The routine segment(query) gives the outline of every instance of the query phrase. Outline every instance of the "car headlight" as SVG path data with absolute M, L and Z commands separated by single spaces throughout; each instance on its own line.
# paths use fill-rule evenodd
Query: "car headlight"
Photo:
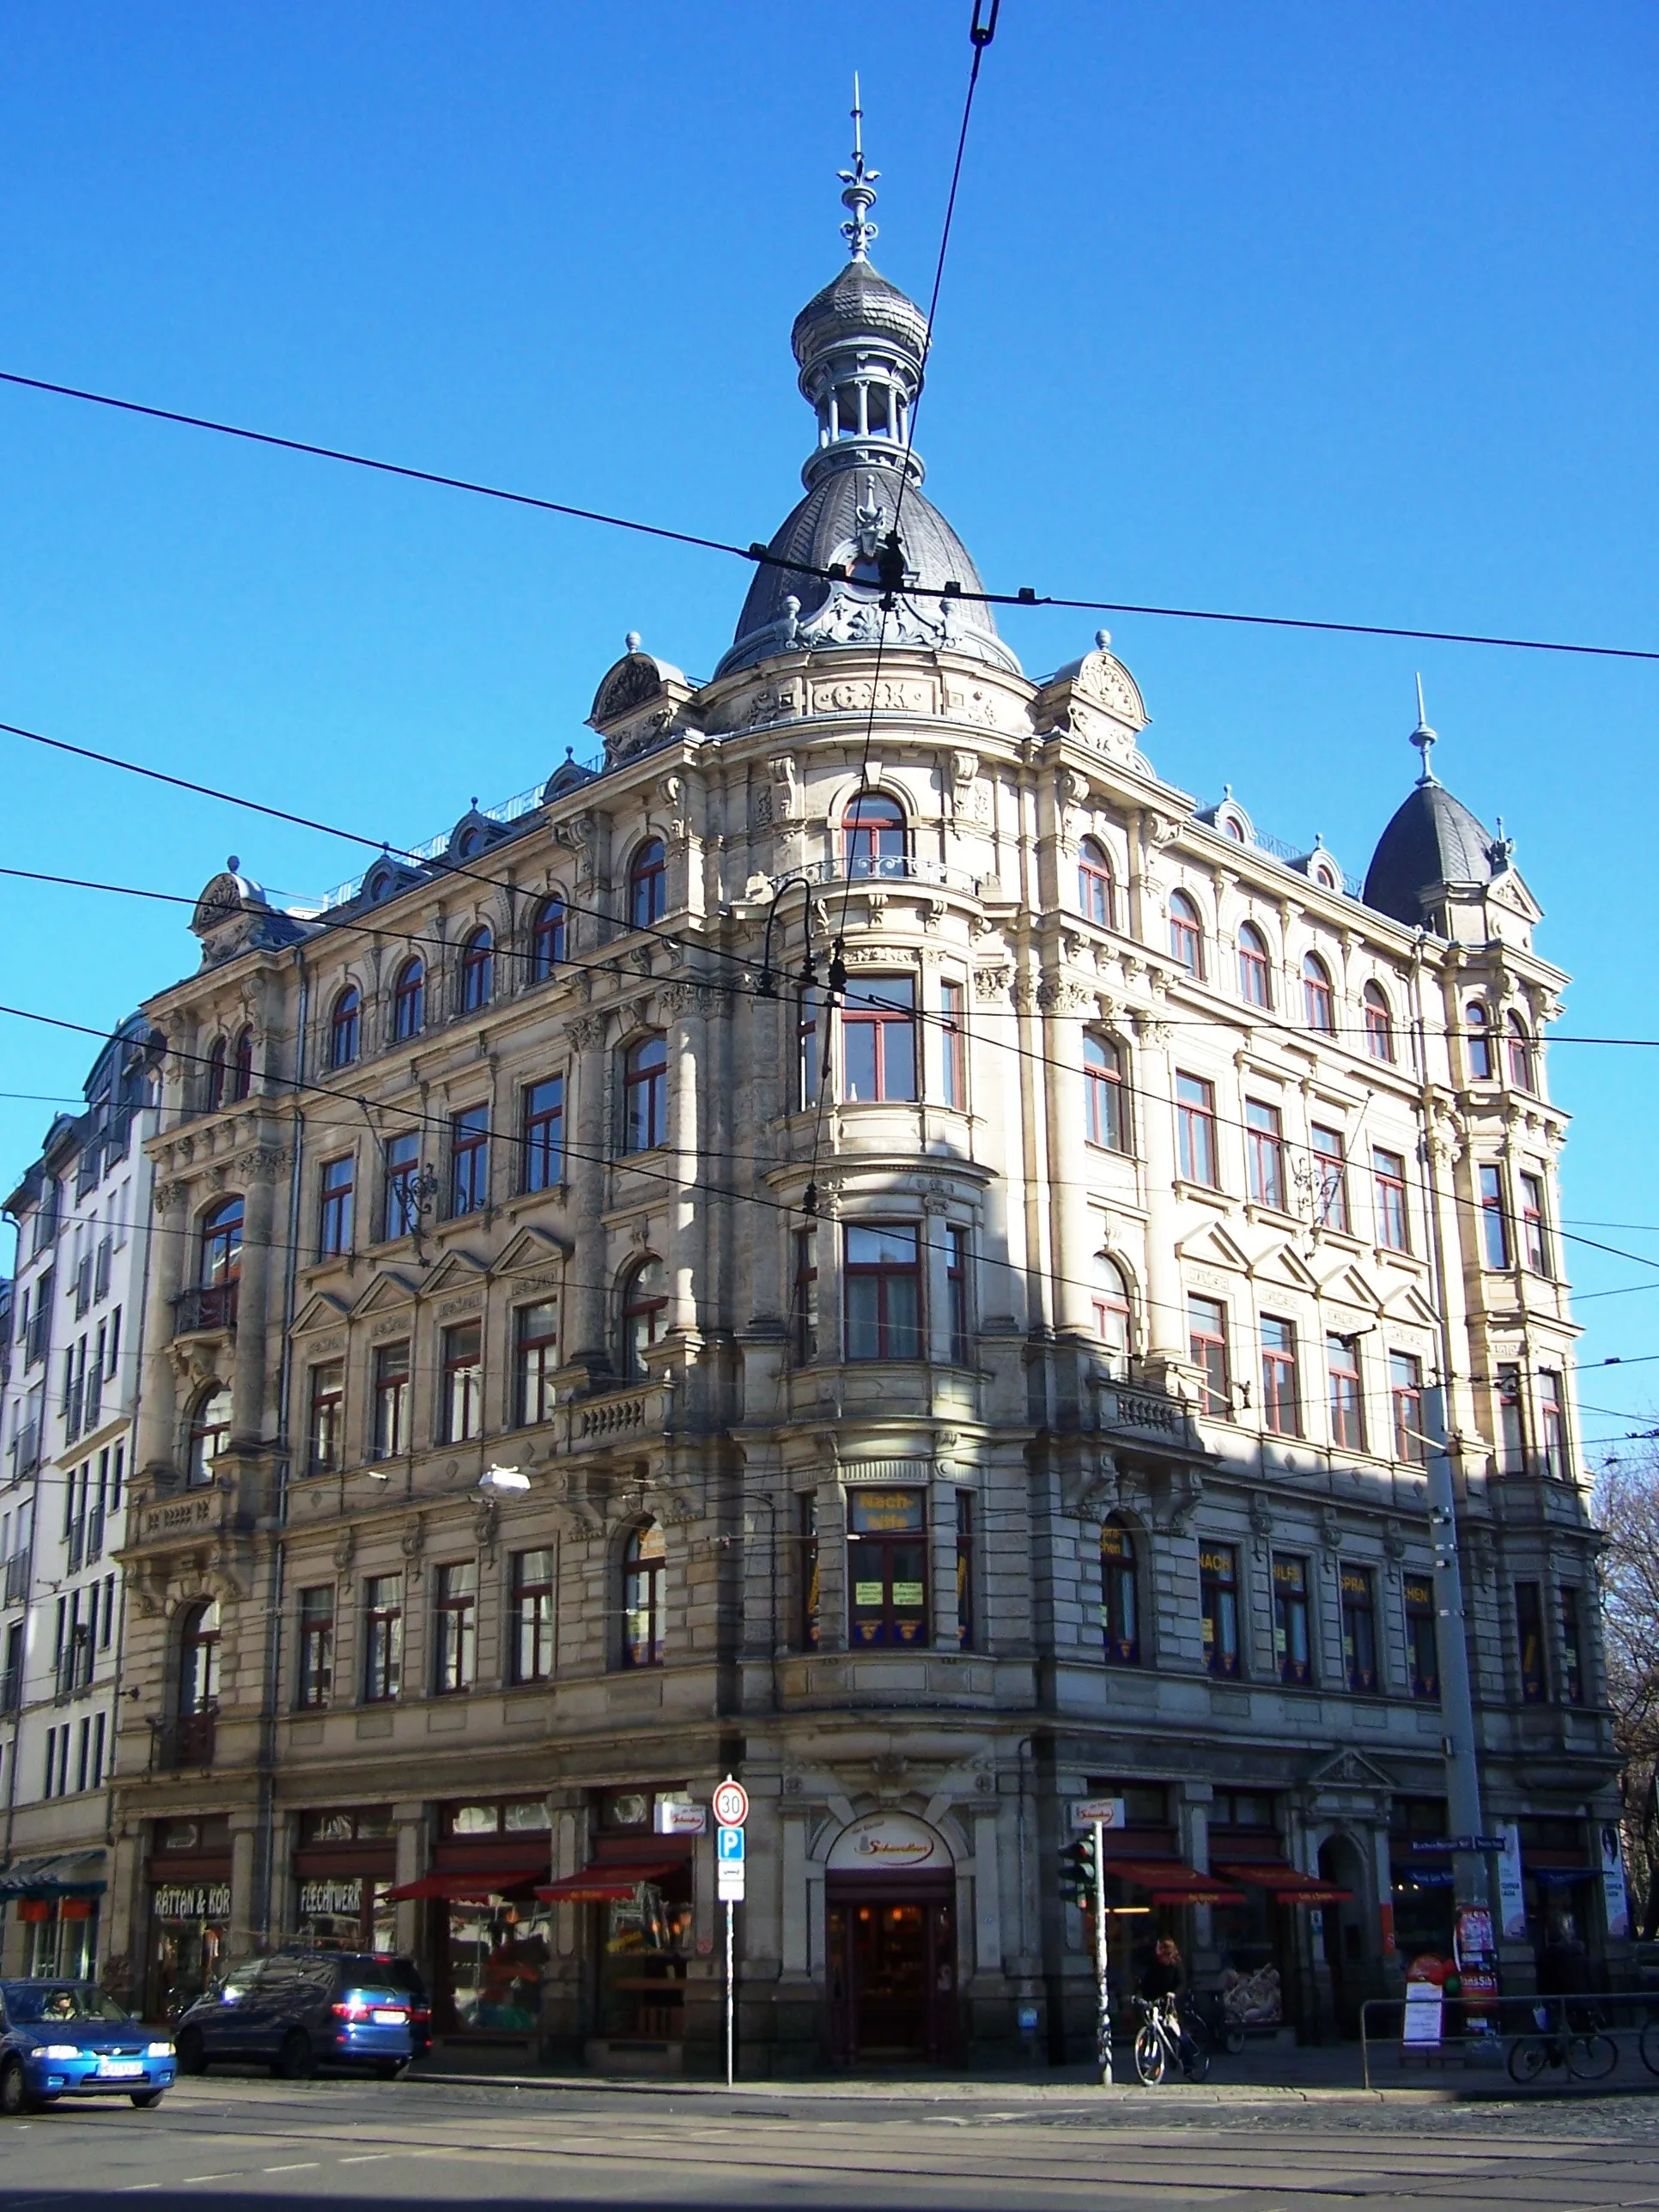
M 144 2056 L 151 2059 L 171 2058 L 175 2056 L 175 2046 L 171 2040 L 154 2041 L 146 2046 Z
M 40 2054 L 49 2060 L 75 2060 L 82 2057 L 82 2051 L 79 2046 L 70 2044 L 52 2044 L 43 2046 Z

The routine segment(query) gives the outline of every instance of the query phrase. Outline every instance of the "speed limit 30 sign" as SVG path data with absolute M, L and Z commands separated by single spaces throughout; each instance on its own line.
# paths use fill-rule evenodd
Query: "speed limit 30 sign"
M 745 1824 L 750 1808 L 748 1794 L 741 1784 L 728 1776 L 714 1790 L 712 1802 L 715 1820 L 720 1826 L 740 1828 Z

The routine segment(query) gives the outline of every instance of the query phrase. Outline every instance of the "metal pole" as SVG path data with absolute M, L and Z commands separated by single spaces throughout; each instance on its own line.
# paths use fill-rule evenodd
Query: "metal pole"
M 1112 2028 L 1109 1979 L 1109 1958 L 1103 1845 L 1104 1823 L 1098 1820 L 1093 1822 L 1094 1862 L 1095 1942 L 1097 2003 L 1097 2056 L 1103 2087 L 1113 2085 Z
M 728 1898 L 726 1903 L 726 2073 L 727 2087 L 732 2087 L 734 2080 L 735 2008 L 734 2001 L 734 1903 Z

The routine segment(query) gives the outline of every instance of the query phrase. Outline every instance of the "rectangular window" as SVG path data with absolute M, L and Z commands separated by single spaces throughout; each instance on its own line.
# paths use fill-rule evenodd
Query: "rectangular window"
M 564 1084 L 562 1075 L 555 1075 L 525 1088 L 523 1098 L 524 1190 L 536 1192 L 558 1188 L 563 1179 L 562 1142 Z
M 1274 1553 L 1272 1559 L 1275 1662 L 1280 1681 L 1291 1686 L 1305 1686 L 1312 1682 L 1309 1580 L 1309 1563 L 1305 1558 Z
M 965 1111 L 967 1105 L 967 1068 L 963 986 L 949 979 L 940 981 L 940 1014 L 942 1103 L 948 1108 Z
M 975 1642 L 974 1579 L 975 1498 L 970 1492 L 958 1490 L 956 1494 L 957 1523 L 956 1547 L 956 1592 L 957 1612 L 957 1641 L 960 1650 L 972 1650 Z
M 1115 1521 L 1102 1525 L 1100 1538 L 1102 1579 L 1101 1624 L 1105 1658 L 1109 1664 L 1136 1665 L 1140 1662 L 1138 1591 L 1133 1539 L 1129 1530 Z
M 298 1705 L 303 1709 L 323 1709 L 331 1699 L 334 1637 L 335 1592 L 332 1585 L 303 1588 L 300 1593 Z
M 846 1102 L 907 1101 L 916 1097 L 915 985 L 912 976 L 872 977 L 846 994 L 842 1013 L 842 1096 Z
M 969 1233 L 965 1228 L 953 1227 L 947 1229 L 947 1284 L 951 1363 L 961 1367 L 972 1364 L 971 1288 Z
M 1200 1546 L 1200 1621 L 1205 1666 L 1211 1675 L 1224 1679 L 1237 1679 L 1242 1672 L 1239 1625 L 1237 1553 L 1233 1546 L 1204 1543 Z
M 846 1351 L 848 1360 L 913 1360 L 921 1358 L 920 1229 L 915 1224 L 848 1225 L 845 1233 Z
M 1517 1475 L 1526 1473 L 1526 1438 L 1520 1366 L 1516 1364 L 1500 1364 L 1496 1370 L 1500 1448 L 1500 1472 Z
M 106 1738 L 106 1715 L 101 1710 L 94 1717 L 93 1722 L 93 1751 L 90 1787 L 95 1790 L 103 1784 Z
M 462 1216 L 485 1207 L 489 1200 L 488 1108 L 481 1105 L 459 1113 L 452 1120 L 452 1178 L 450 1210 L 452 1216 Z
M 474 1439 L 483 1433 L 482 1381 L 482 1323 L 476 1322 L 452 1327 L 442 1331 L 441 1437 L 444 1442 L 453 1443 Z
M 1249 1194 L 1255 1202 L 1282 1212 L 1285 1210 L 1285 1182 L 1282 1119 L 1279 1109 L 1262 1101 L 1246 1100 L 1246 1111 Z
M 1407 1653 L 1413 1698 L 1437 1703 L 1440 1695 L 1435 1596 L 1431 1574 L 1408 1572 L 1402 1577 Z
M 321 1168 L 319 1248 L 322 1257 L 342 1255 L 350 1251 L 352 1242 L 355 1161 L 352 1155 L 324 1163 Z
M 384 1147 L 386 1178 L 384 1235 L 388 1242 L 416 1232 L 419 1226 L 419 1184 L 420 1174 L 419 1137 L 414 1133 L 404 1133 L 390 1138 Z
M 475 1561 L 441 1565 L 436 1570 L 435 1594 L 436 1642 L 434 1687 L 438 1695 L 462 1692 L 471 1688 L 476 1675 L 477 1571 Z
M 817 1230 L 811 1227 L 793 1233 L 794 1271 L 793 1294 L 793 1339 L 796 1363 L 805 1366 L 817 1358 L 819 1341 L 818 1284 L 817 1261 Z
M 403 1596 L 401 1575 L 368 1577 L 366 1586 L 366 1618 L 364 1701 L 373 1703 L 396 1700 L 400 1688 L 403 1640 Z
M 1218 1187 L 1214 1091 L 1212 1083 L 1190 1075 L 1176 1073 L 1178 1171 L 1182 1180 L 1211 1188 Z
M 1300 1437 L 1301 1425 L 1296 1334 L 1293 1322 L 1264 1316 L 1261 1323 L 1262 1412 L 1264 1427 L 1274 1434 Z
M 384 1460 L 401 1455 L 410 1448 L 410 1346 L 408 1340 L 377 1346 L 374 1357 L 374 1449 L 376 1459 Z
M 343 1413 L 344 1362 L 335 1359 L 315 1366 L 310 1370 L 310 1395 L 308 1425 L 308 1472 L 314 1473 L 337 1471 L 344 1463 Z
M 1112 1039 L 1086 1031 L 1083 1042 L 1086 1142 L 1121 1153 L 1130 1150 L 1124 1050 Z
M 558 1365 L 558 1308 L 556 1302 L 548 1301 L 517 1309 L 514 1316 L 516 1419 L 519 1426 L 536 1425 L 553 1419 L 556 1400 L 555 1380 Z
M 851 1643 L 854 1648 L 925 1645 L 927 1642 L 927 1540 L 924 1491 L 883 1487 L 854 1488 L 848 1495 L 848 1571 Z
M 1576 1588 L 1562 1584 L 1558 1592 L 1563 1696 L 1566 1703 L 1579 1706 L 1585 1702 L 1584 1674 L 1581 1632 L 1579 1593 Z
M 817 1106 L 821 1081 L 823 1026 L 825 1001 L 815 988 L 801 990 L 797 1000 L 796 1030 L 797 1056 L 795 1111 L 812 1111 Z
M 1358 1694 L 1374 1693 L 1379 1687 L 1376 1614 L 1375 1577 L 1370 1568 L 1344 1563 L 1339 1569 L 1344 1669 L 1348 1690 Z
M 1507 1269 L 1510 1264 L 1509 1230 L 1504 1196 L 1501 1169 L 1494 1164 L 1484 1164 L 1478 1170 L 1480 1213 L 1485 1265 L 1492 1269 Z
M 1526 1581 L 1515 1583 L 1517 1646 L 1522 1699 L 1529 1705 L 1547 1702 L 1548 1686 L 1540 1589 L 1538 1582 Z
M 1423 1464 L 1426 1457 L 1420 1360 L 1413 1355 L 1393 1352 L 1389 1357 L 1390 1391 L 1395 1460 L 1410 1464 Z
M 1201 1412 L 1219 1418 L 1230 1417 L 1231 1397 L 1225 1309 L 1219 1300 L 1189 1293 L 1188 1304 L 1190 1363 L 1199 1370 Z
M 817 1494 L 809 1492 L 797 1499 L 798 1585 L 799 1612 L 797 1632 L 799 1650 L 811 1650 L 818 1649 L 821 1639 L 820 1562 Z
M 1374 1146 L 1372 1155 L 1376 1223 L 1376 1240 L 1379 1247 L 1404 1253 L 1410 1250 L 1404 1155 L 1385 1148 Z
M 1569 1474 L 1565 1405 L 1562 1376 L 1556 1371 L 1540 1370 L 1538 1376 L 1540 1425 L 1544 1474 L 1550 1479 L 1565 1481 Z
M 522 1685 L 550 1680 L 554 1670 L 555 1559 L 551 1548 L 539 1548 L 514 1554 L 511 1571 L 513 1621 L 513 1679 Z
M 1326 1339 L 1332 1442 L 1340 1449 L 1364 1451 L 1366 1448 L 1364 1403 L 1357 1339 L 1331 1334 Z
M 1522 1243 L 1525 1267 L 1530 1271 L 1547 1277 L 1553 1273 L 1545 1208 L 1545 1191 L 1542 1177 L 1523 1173 L 1519 1177 Z

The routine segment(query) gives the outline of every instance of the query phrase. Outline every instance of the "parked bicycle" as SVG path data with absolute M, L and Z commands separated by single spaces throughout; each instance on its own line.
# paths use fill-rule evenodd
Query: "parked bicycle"
M 1659 2075 L 1659 2020 L 1650 2015 L 1642 2027 L 1637 2046 L 1641 2061 L 1650 2073 Z
M 1538 2031 L 1518 2036 L 1510 2043 L 1507 2067 L 1511 2078 L 1522 2086 L 1535 2081 L 1547 2067 L 1564 2070 L 1572 2078 L 1589 2081 L 1605 2079 L 1617 2066 L 1618 2047 L 1613 2038 L 1601 2029 L 1597 2016 L 1590 2012 L 1581 2024 L 1573 2019 L 1568 2008 L 1540 2003 L 1532 2008 Z M 1659 2048 L 1656 2047 L 1655 2058 L 1647 2062 L 1659 2073 Z M 1644 2030 L 1644 2043 L 1651 2033 L 1658 2047 L 1659 2032 Z
M 1206 2080 L 1211 2065 L 1207 2038 L 1200 2022 L 1183 2020 L 1176 1997 L 1166 1996 L 1154 1999 L 1136 1998 L 1131 2001 L 1142 2019 L 1133 2043 L 1133 2058 L 1141 2083 L 1152 2087 L 1163 2084 L 1172 2065 L 1178 2067 L 1186 2079 L 1195 2083 Z

